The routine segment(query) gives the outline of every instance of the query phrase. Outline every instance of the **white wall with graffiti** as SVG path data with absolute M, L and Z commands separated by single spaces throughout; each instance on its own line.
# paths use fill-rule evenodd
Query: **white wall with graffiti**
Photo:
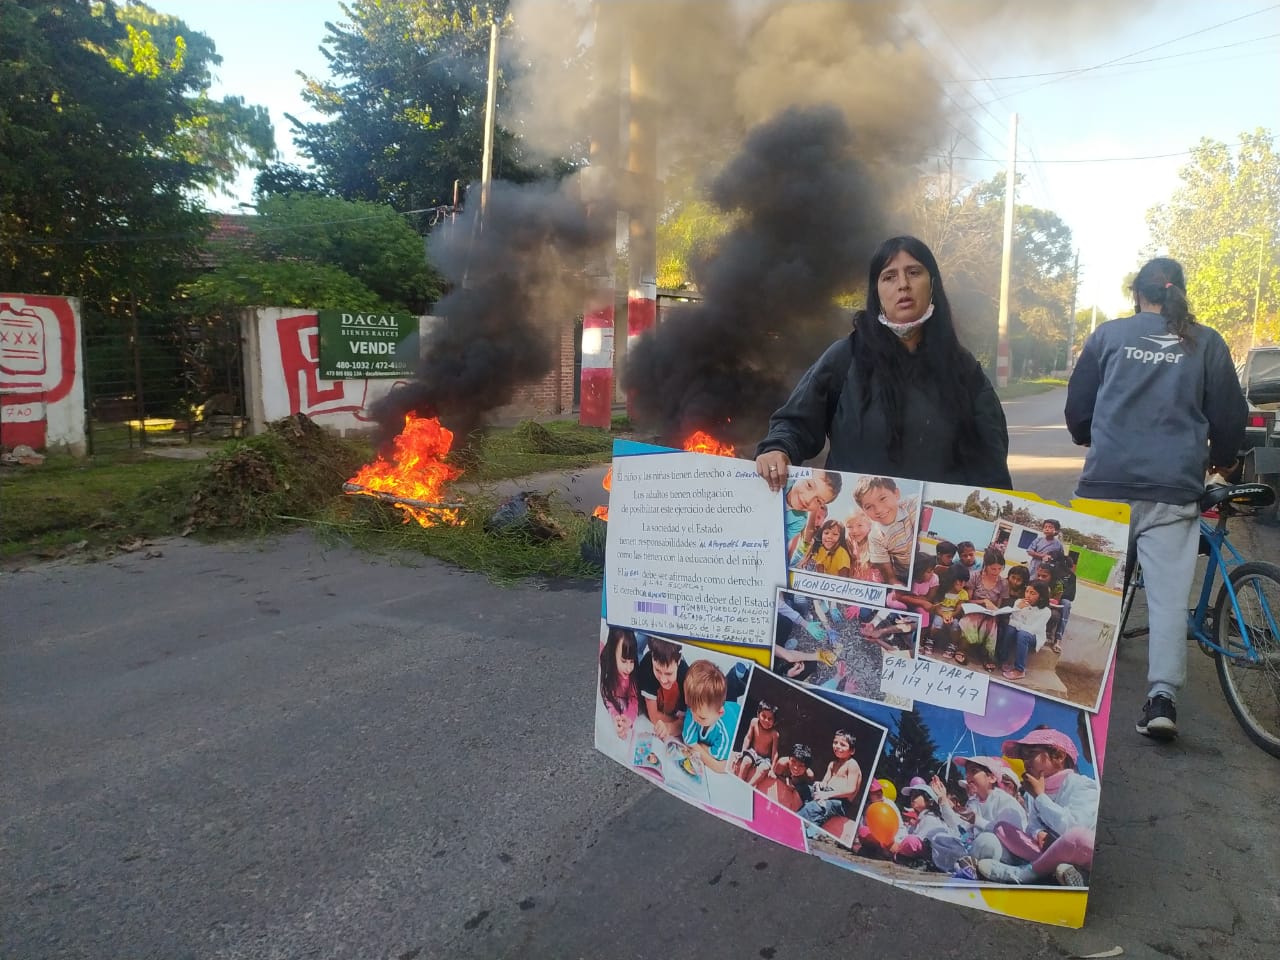
M 254 308 L 241 315 L 246 409 L 252 434 L 261 432 L 269 422 L 301 412 L 323 427 L 343 434 L 368 431 L 375 425 L 368 407 L 402 381 L 391 379 L 323 379 L 319 374 L 319 329 L 316 311 L 299 308 Z M 419 317 L 419 341 L 435 317 Z
M 0 293 L 0 443 L 11 449 L 23 444 L 37 450 L 65 450 L 81 457 L 86 451 L 84 388 L 84 365 L 81 341 L 80 303 L 76 298 Z

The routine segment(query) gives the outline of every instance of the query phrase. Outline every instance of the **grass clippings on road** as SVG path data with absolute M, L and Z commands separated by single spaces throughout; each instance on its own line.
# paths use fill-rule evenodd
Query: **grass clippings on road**
M 535 528 L 518 524 L 499 531 L 486 524 L 501 500 L 492 490 L 497 481 L 609 462 L 614 432 L 560 422 L 491 429 L 458 454 L 466 469 L 459 483 L 468 485 L 463 526 L 426 528 L 403 523 L 403 513 L 386 504 L 341 494 L 342 483 L 374 455 L 366 441 L 338 439 L 304 418 L 286 418 L 258 437 L 226 442 L 206 460 L 176 460 L 135 453 L 82 459 L 52 457 L 39 467 L 5 467 L 0 473 L 0 558 L 8 561 L 76 555 L 98 556 L 146 538 L 189 533 L 216 537 L 259 536 L 305 523 L 369 549 L 412 550 L 485 573 L 502 582 L 531 576 L 578 577 L 598 575 L 598 570 L 581 559 L 580 548 L 589 519 L 553 498 L 544 507 L 550 526 L 564 535 L 540 541 Z

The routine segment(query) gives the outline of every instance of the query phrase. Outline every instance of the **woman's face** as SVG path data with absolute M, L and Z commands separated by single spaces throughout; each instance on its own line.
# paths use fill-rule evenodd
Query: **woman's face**
M 896 324 L 910 323 L 920 319 L 931 301 L 931 279 L 926 267 L 905 251 L 899 251 L 882 268 L 878 281 L 878 293 L 883 313 L 890 322 Z
M 823 530 L 822 537 L 822 541 L 823 547 L 829 551 L 834 550 L 839 542 L 840 536 L 840 532 L 838 528 L 834 526 L 828 526 Z

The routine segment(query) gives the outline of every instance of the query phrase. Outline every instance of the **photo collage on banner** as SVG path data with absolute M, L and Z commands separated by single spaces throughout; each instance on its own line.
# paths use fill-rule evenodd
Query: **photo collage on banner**
M 671 794 L 753 832 L 843 868 L 949 902 L 1047 923 L 1082 925 L 1092 864 L 1127 531 L 1127 513 L 1114 505 L 1081 500 L 1066 508 L 1026 494 L 793 467 L 783 491 L 771 492 L 748 461 L 619 441 L 615 443 L 602 616 L 597 643 L 596 747 Z

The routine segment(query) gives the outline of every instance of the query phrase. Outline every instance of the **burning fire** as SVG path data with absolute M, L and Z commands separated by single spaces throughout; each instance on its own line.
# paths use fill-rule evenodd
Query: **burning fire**
M 730 457 L 735 456 L 735 447 L 731 445 L 722 443 L 703 431 L 699 430 L 687 437 L 683 444 L 683 449 L 688 452 L 697 452 Z
M 705 453 L 730 457 L 735 456 L 735 446 L 722 443 L 703 431 L 699 430 L 690 435 L 683 443 L 683 451 Z M 593 516 L 608 522 L 609 516 L 609 508 L 605 506 L 597 506 L 593 512 Z M 602 486 L 607 491 L 611 491 L 612 479 L 611 467 L 602 480 Z
M 609 507 L 602 505 L 596 507 L 593 511 L 593 516 L 598 518 L 607 522 L 609 518 Z M 605 491 L 611 491 L 612 483 L 612 468 L 610 468 L 602 479 L 602 485 Z
M 347 491 L 359 495 L 386 494 L 396 498 L 392 505 L 405 512 L 405 523 L 411 518 L 426 528 L 439 523 L 460 524 L 456 502 L 445 488 L 463 472 L 443 461 L 450 450 L 454 435 L 435 418 L 422 418 L 407 414 L 404 429 L 394 440 L 394 462 L 389 463 L 381 457 L 361 468 L 347 483 L 363 489 Z

